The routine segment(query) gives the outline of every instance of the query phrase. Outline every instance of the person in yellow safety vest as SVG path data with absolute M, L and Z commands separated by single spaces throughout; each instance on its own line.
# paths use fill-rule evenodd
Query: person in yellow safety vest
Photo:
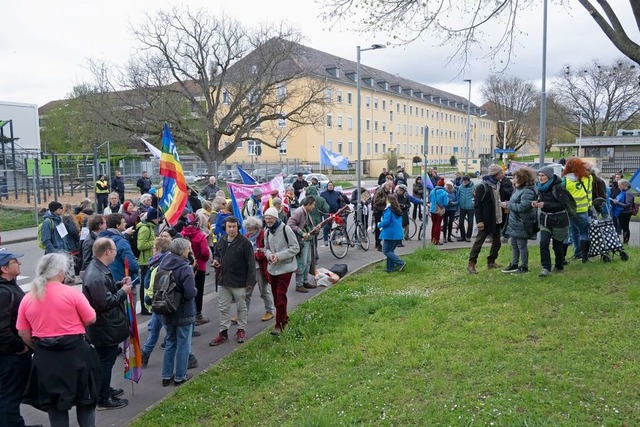
M 587 262 L 590 245 L 588 232 L 589 220 L 589 211 L 592 204 L 592 200 L 593 178 L 590 173 L 588 166 L 583 160 L 577 157 L 573 157 L 567 161 L 563 173 L 563 185 L 576 202 L 576 215 L 570 218 L 570 236 L 574 249 L 573 259 L 582 259 L 583 264 Z
M 99 176 L 95 184 L 95 188 L 97 201 L 96 200 L 97 208 L 97 213 L 102 214 L 104 210 L 108 205 L 109 184 L 104 175 L 99 175 Z

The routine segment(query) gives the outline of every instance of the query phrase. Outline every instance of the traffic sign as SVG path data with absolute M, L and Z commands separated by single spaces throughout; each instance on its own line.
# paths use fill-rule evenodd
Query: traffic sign
M 494 149 L 494 153 L 497 154 L 505 154 L 514 153 L 517 151 L 514 149 L 508 148 L 510 149 Z

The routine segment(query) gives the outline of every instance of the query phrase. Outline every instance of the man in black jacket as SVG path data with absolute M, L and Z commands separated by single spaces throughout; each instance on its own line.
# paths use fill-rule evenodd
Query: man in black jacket
M 31 352 L 18 334 L 16 327 L 17 314 L 20 303 L 25 294 L 17 284 L 16 280 L 21 271 L 19 258 L 24 254 L 11 253 L 3 248 L 0 251 L 0 425 L 14 426 L 24 426 L 24 421 L 20 413 L 20 406 L 31 368 Z
M 256 280 L 256 268 L 252 243 L 246 237 L 239 233 L 239 220 L 233 216 L 228 216 L 224 222 L 226 235 L 219 240 L 214 249 L 214 266 L 217 270 L 216 279 L 218 286 L 218 298 L 220 313 L 220 333 L 210 342 L 210 346 L 216 346 L 228 341 L 228 330 L 231 322 L 230 313 L 231 305 L 234 299 L 237 307 L 237 323 L 236 342 L 243 343 L 246 339 L 245 329 L 247 321 L 246 296 L 246 286 L 255 286 Z
M 492 237 L 490 252 L 487 258 L 487 269 L 493 269 L 500 268 L 496 261 L 501 245 L 500 234 L 504 216 L 500 202 L 500 181 L 504 178 L 504 173 L 501 167 L 495 164 L 490 165 L 488 175 L 483 177 L 483 182 L 476 186 L 474 198 L 474 210 L 478 232 L 470 253 L 467 269 L 470 274 L 477 274 L 476 266 L 478 257 L 486 237 Z
M 93 259 L 85 271 L 83 286 L 83 292 L 90 304 L 96 310 L 96 322 L 87 328 L 89 340 L 95 347 L 99 357 L 102 373 L 102 381 L 99 392 L 97 410 L 115 409 L 124 407 L 128 404 L 128 400 L 119 398 L 123 393 L 123 389 L 112 389 L 110 385 L 112 369 L 119 352 L 118 346 L 129 336 L 129 327 L 124 304 L 132 289 L 131 280 L 128 276 L 118 283 L 114 282 L 113 277 L 108 267 L 117 256 L 116 246 L 110 238 L 98 238 L 93 245 Z
M 148 172 L 144 171 L 143 171 L 141 176 L 137 181 L 136 185 L 140 190 L 140 194 L 150 193 L 149 192 L 150 188 L 152 187 L 152 183 L 148 176 Z
M 111 188 L 112 191 L 118 193 L 120 202 L 120 204 L 124 204 L 125 194 L 125 186 L 124 179 L 120 170 L 115 172 L 115 177 L 112 179 Z

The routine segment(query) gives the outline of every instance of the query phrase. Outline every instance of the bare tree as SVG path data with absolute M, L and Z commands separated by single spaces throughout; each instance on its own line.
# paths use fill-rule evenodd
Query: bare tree
M 114 71 L 106 64 L 94 61 L 91 66 L 102 97 L 86 97 L 93 108 L 103 111 L 105 120 L 136 135 L 159 136 L 164 121 L 169 122 L 178 144 L 184 144 L 208 164 L 210 171 L 235 152 L 238 144 L 244 141 L 255 141 L 275 149 L 292 133 L 304 126 L 319 126 L 322 122 L 326 87 L 323 81 L 311 77 L 315 69 L 298 65 L 304 47 L 298 43 L 299 34 L 286 28 L 264 28 L 249 30 L 236 21 L 211 16 L 203 11 L 182 11 L 174 8 L 147 17 L 146 23 L 132 30 L 141 47 L 141 53 L 133 57 L 123 69 Z
M 537 134 L 537 126 L 532 118 L 536 106 L 536 102 L 539 97 L 539 91 L 532 82 L 525 81 L 517 77 L 511 77 L 499 75 L 491 75 L 481 88 L 481 93 L 486 103 L 487 111 L 498 120 L 496 143 L 497 147 L 503 147 L 506 139 L 506 147 L 518 150 L 526 144 L 534 140 Z
M 516 39 L 520 32 L 517 23 L 521 13 L 537 4 L 540 0 L 499 0 L 495 1 L 475 0 L 450 1 L 446 0 L 322 0 L 325 6 L 324 19 L 330 21 L 337 22 L 343 19 L 358 22 L 358 30 L 365 31 L 386 33 L 399 43 L 407 43 L 428 36 L 444 45 L 452 45 L 456 48 L 453 57 L 459 58 L 466 66 L 470 49 L 487 43 L 485 29 L 498 30 L 498 39 L 491 43 L 485 56 L 501 67 L 506 67 L 511 60 Z M 627 0 L 637 25 L 625 29 L 617 15 L 607 0 L 578 0 L 580 4 L 617 48 L 627 57 L 640 64 L 640 45 L 632 40 L 640 37 L 640 3 L 636 0 Z
M 621 59 L 606 66 L 597 60 L 588 65 L 576 68 L 566 66 L 564 70 L 558 73 L 551 89 L 550 109 L 556 112 L 559 127 L 576 136 L 580 135 L 580 120 L 582 120 L 582 136 L 614 135 L 617 129 L 623 129 L 635 125 L 640 119 L 640 77 L 635 66 L 628 60 Z

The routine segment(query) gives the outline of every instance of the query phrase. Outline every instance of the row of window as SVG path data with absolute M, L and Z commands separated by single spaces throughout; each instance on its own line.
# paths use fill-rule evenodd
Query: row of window
M 452 155 L 465 154 L 466 146 L 434 145 L 430 145 L 430 155 Z M 407 155 L 422 155 L 424 146 L 420 144 L 404 144 L 396 143 L 395 147 L 396 153 Z M 373 142 L 375 143 L 367 142 L 364 144 L 365 150 L 364 155 L 371 155 L 372 145 L 374 155 L 382 154 L 387 152 L 387 148 L 394 149 L 393 144 Z M 346 153 L 344 149 L 343 141 L 337 141 L 335 151 L 348 156 L 353 154 L 353 141 L 347 141 Z M 324 143 L 327 149 L 334 151 L 333 141 L 329 140 Z M 486 150 L 480 147 L 480 151 L 486 151 Z
M 252 156 L 257 156 L 257 148 L 261 146 L 261 141 L 249 140 L 245 142 L 247 142 L 247 155 Z M 278 154 L 281 155 L 287 155 L 287 141 L 282 139 L 279 143 Z M 236 144 L 236 149 L 242 149 L 244 144 L 242 140 Z M 225 142 L 225 146 L 232 144 L 230 141 Z

